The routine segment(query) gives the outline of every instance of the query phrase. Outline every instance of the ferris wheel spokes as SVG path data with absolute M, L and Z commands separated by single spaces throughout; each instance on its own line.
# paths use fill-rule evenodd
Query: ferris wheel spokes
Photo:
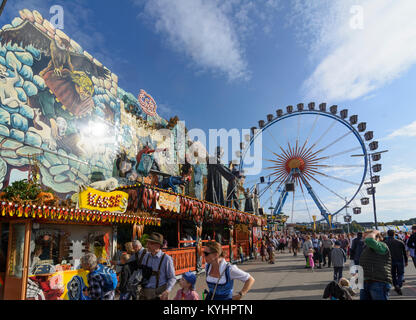
M 327 129 L 318 139 L 308 150 L 309 153 L 313 148 L 317 146 L 318 144 L 328 133 L 335 125 L 338 122 L 335 120 L 333 120 L 331 124 Z
M 337 153 L 333 154 L 329 156 L 325 156 L 320 158 L 316 158 L 315 160 L 325 160 L 341 155 L 354 151 L 361 149 L 361 147 L 357 147 L 350 149 Z
M 280 194 L 280 196 L 277 202 L 273 212 L 273 215 L 277 215 L 280 214 L 282 209 L 284 205 L 288 195 L 288 190 L 287 192 L 286 187 Z M 293 170 L 292 170 L 285 182 L 293 182 Z
M 347 183 L 355 185 L 361 185 L 358 183 L 354 182 L 344 179 L 336 177 L 329 175 L 326 174 L 315 170 L 310 170 L 313 172 L 326 177 L 329 178 L 333 179 Z
M 324 151 L 333 145 L 337 143 L 347 136 L 352 133 L 352 131 L 348 131 L 348 132 L 335 140 L 323 148 L 320 149 L 311 155 L 315 155 Z
M 308 191 L 308 192 L 320 211 L 325 220 L 330 224 L 328 217 L 329 213 L 327 209 L 325 208 L 324 207 L 323 202 L 321 205 L 321 202 L 316 194 L 313 190 L 311 186 L 307 181 L 300 170 L 298 169 L 296 169 L 301 179 Z
M 306 198 L 304 193 L 302 189 L 302 194 L 304 199 L 306 208 L 309 216 L 309 218 L 312 222 L 312 218 L 310 214 L 309 208 L 307 204 Z
M 275 179 L 270 183 L 268 185 L 263 191 L 264 192 L 260 195 L 258 196 L 261 197 L 275 182 L 279 181 L 277 182 L 281 182 L 278 180 L 280 178 L 278 177 Z
M 332 193 L 333 194 L 340 198 L 340 199 L 344 200 L 344 198 L 334 191 L 332 190 L 328 187 L 323 184 L 318 180 L 314 177 L 311 177 L 311 179 L 318 183 L 321 186 Z
M 316 125 L 317 121 L 319 117 L 319 115 L 316 115 L 316 116 L 311 129 L 301 149 L 301 151 L 302 151 L 308 142 Z M 302 154 L 302 152 L 299 153 Z
M 333 168 L 362 168 L 365 166 L 363 165 L 312 165 L 315 167 Z

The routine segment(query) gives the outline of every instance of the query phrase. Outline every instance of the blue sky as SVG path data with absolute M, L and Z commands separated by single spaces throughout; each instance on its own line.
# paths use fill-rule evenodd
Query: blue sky
M 152 95 L 158 104 L 160 116 L 167 118 L 176 115 L 186 122 L 187 128 L 216 129 L 249 128 L 278 108 L 312 101 L 339 105 L 339 109 L 348 108 L 351 114 L 357 114 L 360 121 L 366 121 L 368 130 L 373 130 L 381 149 L 389 149 L 388 153 L 382 155 L 381 183 L 377 187 L 377 202 L 378 220 L 383 221 L 416 217 L 416 175 L 415 164 L 416 110 L 413 105 L 416 100 L 416 67 L 416 3 L 412 0 L 315 1 L 251 0 L 124 0 L 117 2 L 104 0 L 72 1 L 15 0 L 9 1 L 1 18 L 1 25 L 8 23 L 24 8 L 35 9 L 48 18 L 51 5 L 60 4 L 64 9 L 64 31 L 119 77 L 119 86 L 135 94 L 142 88 Z M 372 206 L 365 206 L 360 216 L 353 216 L 357 221 L 372 221 Z M 309 217 L 304 208 L 294 212 L 294 221 L 309 221 Z M 279 129 L 274 134 L 280 142 L 285 140 Z M 348 176 L 348 170 L 337 174 Z

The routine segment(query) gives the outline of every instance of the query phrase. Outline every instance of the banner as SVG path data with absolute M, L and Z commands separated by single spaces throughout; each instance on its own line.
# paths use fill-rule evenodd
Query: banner
M 179 213 L 180 211 L 180 199 L 178 196 L 162 192 L 159 193 L 159 198 L 157 202 L 156 208 L 160 210 L 160 209 L 171 212 Z
M 86 298 L 83 291 L 88 285 L 87 274 L 90 272 L 82 269 L 74 270 L 62 270 L 54 272 L 54 268 L 49 265 L 44 265 L 52 267 L 50 268 L 51 273 L 47 272 L 44 274 L 29 275 L 28 284 L 29 291 L 25 299 L 64 300 L 85 300 Z
M 312 215 L 313 223 L 314 221 L 313 227 L 314 232 L 316 229 L 316 218 L 317 216 L 316 215 Z
M 332 229 L 332 215 L 329 214 L 328 216 L 329 224 L 329 228 Z
M 79 193 L 79 207 L 83 209 L 104 212 L 118 212 L 123 213 L 126 211 L 128 202 L 128 194 L 124 192 L 118 191 L 108 192 L 104 192 L 89 187 L 88 186 L 86 190 Z

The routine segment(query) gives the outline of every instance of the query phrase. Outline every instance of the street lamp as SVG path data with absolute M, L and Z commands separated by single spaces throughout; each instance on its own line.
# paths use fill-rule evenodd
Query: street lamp
M 379 182 L 379 176 L 373 176 L 373 169 L 375 173 L 381 171 L 381 164 L 377 164 L 372 167 L 371 159 L 373 159 L 373 161 L 377 161 L 381 159 L 381 153 L 384 153 L 389 151 L 387 150 L 382 150 L 384 151 L 380 151 L 368 154 L 369 156 L 367 157 L 369 162 L 370 176 L 370 182 L 365 182 L 365 184 L 370 185 L 371 185 L 368 189 L 367 187 L 367 194 L 372 195 L 373 203 L 373 209 L 374 215 L 375 229 L 378 230 L 377 218 L 376 213 L 376 208 L 375 195 L 376 189 L 373 185 L 374 184 Z M 378 145 L 376 144 L 370 144 L 370 150 L 374 150 L 377 149 Z M 359 154 L 361 155 L 351 155 L 351 157 L 361 157 L 366 156 L 363 154 Z

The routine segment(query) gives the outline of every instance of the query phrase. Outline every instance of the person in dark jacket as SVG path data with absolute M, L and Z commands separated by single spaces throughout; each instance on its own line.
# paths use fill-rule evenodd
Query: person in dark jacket
M 131 271 L 128 263 L 127 263 L 130 257 L 130 255 L 126 253 L 123 253 L 120 259 L 121 265 L 120 277 L 119 286 L 120 296 L 119 300 L 130 300 L 131 296 L 131 293 L 128 287 L 128 282 L 131 275 Z
M 416 253 L 415 255 L 416 247 L 416 225 L 413 225 L 412 228 L 412 233 L 408 240 L 407 241 L 407 246 L 410 250 L 410 255 L 412 258 L 415 267 L 416 269 Z
M 324 291 L 323 298 L 326 299 L 330 298 L 332 300 L 352 300 L 352 298 L 347 288 L 343 288 L 336 280 L 332 281 L 326 286 Z
M 381 241 L 380 232 L 377 230 L 372 230 L 365 233 L 365 246 L 361 254 L 359 264 L 362 268 L 364 273 L 363 277 L 364 279 L 364 288 L 360 290 L 360 300 L 388 300 L 390 287 L 392 283 L 391 266 L 391 258 L 390 251 L 386 243 Z
M 388 237 L 385 239 L 385 243 L 386 243 L 390 251 L 392 262 L 392 269 L 391 267 L 393 285 L 396 291 L 399 295 L 403 295 L 401 290 L 403 283 L 404 273 L 404 269 L 408 264 L 408 259 L 405 244 L 400 240 L 395 238 L 395 230 L 388 230 L 387 233 Z
M 325 266 L 327 261 L 326 259 L 328 256 L 328 268 L 331 267 L 331 251 L 333 247 L 334 244 L 332 240 L 329 239 L 327 235 L 324 235 L 323 237 L 321 251 L 322 249 L 323 266 Z
M 334 248 L 331 251 L 331 260 L 333 264 L 334 268 L 334 281 L 339 281 L 342 277 L 343 268 L 344 264 L 346 261 L 346 254 L 344 250 L 340 247 L 341 245 L 340 241 L 336 240 Z
M 350 251 L 350 256 L 351 260 L 353 260 L 355 265 L 358 265 L 359 263 L 359 259 L 363 249 L 364 245 L 363 233 L 362 232 L 358 232 L 357 234 L 357 238 L 355 238 L 352 242 L 351 248 Z

